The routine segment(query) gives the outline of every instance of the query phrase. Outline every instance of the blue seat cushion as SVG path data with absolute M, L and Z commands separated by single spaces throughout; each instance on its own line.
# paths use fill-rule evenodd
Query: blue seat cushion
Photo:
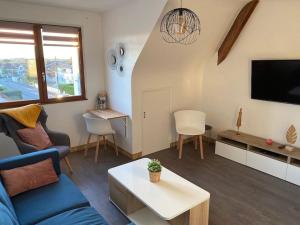
M 89 206 L 89 202 L 87 200 L 76 186 L 66 175 L 63 174 L 59 176 L 59 181 L 55 183 L 36 189 L 25 192 L 21 194 L 15 196 L 11 199 L 17 216 L 20 224 L 25 225 L 35 224 L 50 217 L 54 216 L 63 212 L 82 207 Z
M 11 214 L 15 219 L 17 219 L 14 209 L 14 208 L 10 199 L 10 198 L 7 193 L 1 181 L 0 182 L 0 203 L 1 203 L 5 206 L 7 207 Z
M 0 224 L 3 225 L 19 225 L 18 222 L 11 213 L 9 209 L 2 203 L 0 203 Z
M 56 225 L 54 224 L 61 225 L 108 225 L 108 224 L 104 219 L 94 208 L 90 207 L 82 207 L 84 208 L 80 208 L 68 211 L 50 218 L 43 221 L 37 224 L 38 225 Z

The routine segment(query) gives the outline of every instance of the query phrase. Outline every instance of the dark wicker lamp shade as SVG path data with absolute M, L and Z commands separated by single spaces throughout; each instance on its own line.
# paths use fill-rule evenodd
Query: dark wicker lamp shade
M 198 17 L 194 12 L 189 9 L 185 8 L 177 8 L 168 12 L 163 18 L 161 24 L 160 31 L 164 40 L 169 43 L 177 43 L 186 45 L 194 43 L 197 39 L 200 34 L 201 26 L 200 21 Z

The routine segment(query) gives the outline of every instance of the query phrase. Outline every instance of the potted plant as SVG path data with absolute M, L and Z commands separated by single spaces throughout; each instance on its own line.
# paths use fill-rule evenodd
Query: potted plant
M 148 164 L 148 168 L 150 180 L 151 182 L 155 183 L 160 181 L 160 177 L 162 168 L 161 165 L 160 161 L 159 161 L 156 159 L 152 159 Z

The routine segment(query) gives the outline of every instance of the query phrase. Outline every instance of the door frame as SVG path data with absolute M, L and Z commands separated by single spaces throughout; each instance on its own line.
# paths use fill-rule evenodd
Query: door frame
M 144 109 L 144 95 L 147 93 L 151 92 L 167 90 L 169 93 L 169 107 L 170 119 L 169 117 L 170 123 L 169 142 L 172 142 L 172 120 L 171 116 L 173 105 L 173 91 L 171 86 L 166 86 L 166 87 L 147 89 L 146 89 L 142 91 L 141 106 L 141 117 L 140 115 L 141 123 L 141 128 L 142 126 L 141 132 L 142 130 L 141 139 L 142 155 L 144 155 L 144 128 L 145 130 L 143 119 L 144 121 L 144 115 L 143 117 Z

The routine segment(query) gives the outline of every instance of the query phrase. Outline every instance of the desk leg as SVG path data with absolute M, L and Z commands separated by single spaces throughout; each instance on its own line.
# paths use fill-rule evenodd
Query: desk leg
M 190 210 L 189 221 L 189 225 L 208 225 L 209 217 L 209 200 L 207 200 L 207 201 L 191 209 Z
M 127 137 L 127 117 L 123 118 L 124 132 L 125 137 Z

